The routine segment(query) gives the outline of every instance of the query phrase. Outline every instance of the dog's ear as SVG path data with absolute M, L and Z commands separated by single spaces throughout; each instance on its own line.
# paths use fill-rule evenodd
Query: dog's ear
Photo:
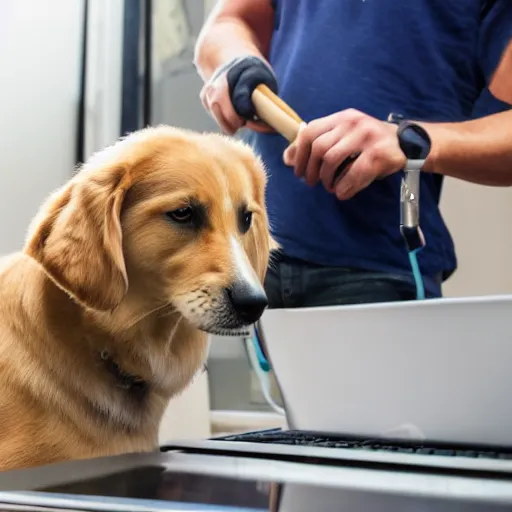
M 266 215 L 265 215 L 253 224 L 253 229 L 249 230 L 249 235 L 246 239 L 246 251 L 256 273 L 262 284 L 265 278 L 272 252 L 279 250 L 279 246 L 269 233 L 268 222 Z
M 82 171 L 67 185 L 52 195 L 40 211 L 30 229 L 24 251 L 41 264 L 48 276 L 62 289 L 78 302 L 88 308 L 103 311 L 112 310 L 118 305 L 126 294 L 128 289 L 128 279 L 122 249 L 121 209 L 128 186 L 125 169 L 120 167 Z
M 280 251 L 281 248 L 277 241 L 269 234 L 269 245 L 270 253 L 271 255 L 276 253 L 276 252 Z
M 247 163 L 248 169 L 252 169 L 251 176 L 258 204 L 262 206 L 262 215 L 258 215 L 253 225 L 253 229 L 249 230 L 249 235 L 246 239 L 246 250 L 255 271 L 262 283 L 264 282 L 268 267 L 272 260 L 272 257 L 279 251 L 280 246 L 270 233 L 269 219 L 266 210 L 265 192 L 267 181 L 265 171 L 265 167 L 262 161 L 258 156 L 256 159 L 258 164 L 254 170 L 254 155 L 251 150 Z

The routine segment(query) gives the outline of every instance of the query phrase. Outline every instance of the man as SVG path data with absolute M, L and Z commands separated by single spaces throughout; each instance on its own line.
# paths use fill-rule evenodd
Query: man
M 399 229 L 400 172 L 406 160 L 397 142 L 397 126 L 384 122 L 392 111 L 424 125 L 432 140 L 432 150 L 421 177 L 421 226 L 428 244 L 418 257 L 428 297 L 441 296 L 441 283 L 456 270 L 456 258 L 452 240 L 438 208 L 444 175 L 489 185 L 512 185 L 511 163 L 490 154 L 487 141 L 478 134 L 483 128 L 471 120 L 477 101 L 493 76 L 512 34 L 512 3 L 508 0 L 390 0 L 385 2 L 374 0 L 219 0 L 203 29 L 196 48 L 196 65 L 206 84 L 202 92 L 203 103 L 226 133 L 233 134 L 245 125 L 250 129 L 244 137 L 262 157 L 269 170 L 267 201 L 273 233 L 283 251 L 269 270 L 266 287 L 271 307 L 300 307 L 413 299 L 415 291 L 407 254 Z M 233 58 L 256 56 L 267 70 L 266 83 L 279 89 L 279 95 L 307 121 L 294 144 L 287 149 L 285 140 L 257 121 L 245 122 L 231 104 L 228 82 L 229 71 L 240 64 Z M 345 159 L 356 152 L 359 156 L 334 188 L 331 184 L 334 172 Z M 487 112 L 497 112 L 509 106 L 489 95 Z M 484 120 L 492 124 L 491 134 L 501 122 L 499 116 Z

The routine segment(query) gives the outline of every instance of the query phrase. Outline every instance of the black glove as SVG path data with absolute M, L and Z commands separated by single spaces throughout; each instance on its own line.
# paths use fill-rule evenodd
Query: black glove
M 271 68 L 262 60 L 254 56 L 248 56 L 235 59 L 231 61 L 217 71 L 215 77 L 227 70 L 227 79 L 231 101 L 236 112 L 239 116 L 248 120 L 252 120 L 256 118 L 256 114 L 251 97 L 254 90 L 258 85 L 263 84 L 267 85 L 276 95 L 278 92 L 277 80 Z

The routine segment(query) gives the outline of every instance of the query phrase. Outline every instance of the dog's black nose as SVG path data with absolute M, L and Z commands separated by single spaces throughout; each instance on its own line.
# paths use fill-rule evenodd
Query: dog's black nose
M 248 325 L 254 323 L 260 318 L 268 304 L 267 297 L 262 286 L 256 287 L 242 281 L 236 281 L 231 287 L 226 289 L 226 293 L 233 308 L 239 318 L 243 323 Z

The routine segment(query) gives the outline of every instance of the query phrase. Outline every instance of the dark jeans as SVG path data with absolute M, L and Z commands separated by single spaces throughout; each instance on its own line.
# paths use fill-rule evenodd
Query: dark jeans
M 402 276 L 352 269 L 320 266 L 285 257 L 280 257 L 270 264 L 265 282 L 265 287 L 269 302 L 269 308 L 288 308 L 313 307 L 370 303 L 414 300 L 416 296 L 415 287 Z

